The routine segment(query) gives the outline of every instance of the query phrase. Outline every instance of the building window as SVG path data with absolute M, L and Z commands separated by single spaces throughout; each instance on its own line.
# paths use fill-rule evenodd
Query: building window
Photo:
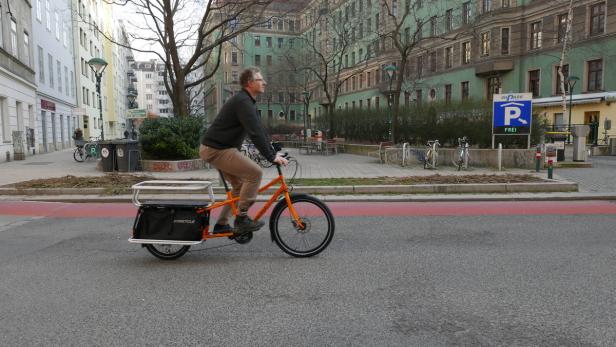
M 591 7 L 590 12 L 590 34 L 591 36 L 600 34 L 604 33 L 605 19 L 605 3 L 600 3 Z
M 446 12 L 446 29 L 449 33 L 449 31 L 453 30 L 453 11 L 452 9 L 448 9 Z
M 272 57 L 271 55 L 267 55 L 266 58 L 266 62 L 267 66 L 271 66 L 272 64 Z
M 541 48 L 542 44 L 542 23 L 540 22 L 533 22 L 535 23 L 531 23 L 530 27 L 531 41 L 530 45 L 530 49 L 537 49 Z
M 46 0 L 46 27 L 48 31 L 51 31 L 51 15 L 50 4 L 50 0 Z
M 11 50 L 12 54 L 16 57 L 18 57 L 17 36 L 17 24 L 14 18 L 11 18 L 10 34 Z
M 418 56 L 417 59 L 416 72 L 417 78 L 421 78 L 423 73 L 423 56 Z
M 469 96 L 469 82 L 467 81 L 463 81 L 465 82 L 461 82 L 461 98 L 464 102 L 464 100 L 468 100 Z
M 445 87 L 445 102 L 446 104 L 450 104 L 451 103 L 452 91 L 452 85 L 450 84 L 446 84 Z
M 231 62 L 233 66 L 238 65 L 238 56 L 237 52 L 231 52 Z
M 423 90 L 419 89 L 415 91 L 416 96 L 416 100 L 415 100 L 418 106 L 419 105 L 422 103 L 422 91 Z
M 54 69 L 53 62 L 53 58 L 51 54 L 48 54 L 48 62 L 49 80 L 49 86 L 52 88 L 54 88 L 54 80 L 53 67 Z
M 278 38 L 277 40 L 278 44 L 278 48 L 282 48 L 284 44 L 284 39 L 282 38 Z
M 469 41 L 462 43 L 462 64 L 469 64 L 471 60 L 471 42 Z
M 42 0 L 36 0 L 36 17 L 39 22 L 42 22 Z
M 255 64 L 256 66 L 260 66 L 261 64 L 261 56 L 259 55 L 255 55 Z
M 490 32 L 484 32 L 482 33 L 481 34 L 481 55 L 484 56 L 489 56 L 490 54 Z
M 62 72 L 61 65 L 60 61 L 57 60 L 56 62 L 57 68 L 58 86 L 58 90 L 61 94 L 62 90 L 62 78 L 61 74 Z
M 60 40 L 60 25 L 61 25 L 58 12 L 56 10 L 55 15 L 55 19 L 56 23 L 55 28 L 56 39 Z
M 430 53 L 430 71 L 432 72 L 436 72 L 437 68 L 437 61 L 436 52 L 434 51 Z
M 430 18 L 430 33 L 432 37 L 435 37 L 437 34 L 437 20 L 436 16 L 434 16 Z
M 467 24 L 470 22 L 471 12 L 471 6 L 470 1 L 468 1 L 462 4 L 462 18 L 463 24 Z
M 588 61 L 587 64 L 588 75 L 587 80 L 587 91 L 602 91 L 602 76 L 603 70 L 602 65 L 602 59 L 598 59 L 596 60 Z
M 44 59 L 44 55 L 43 48 L 39 46 L 37 46 L 38 54 L 38 58 L 39 72 L 38 70 L 39 76 L 39 82 L 44 83 L 45 83 L 45 72 Z
M 255 37 L 255 47 L 260 47 L 260 36 L 258 35 L 256 36 Z
M 502 28 L 501 31 L 501 55 L 508 55 L 509 53 L 509 28 Z
M 26 32 L 24 32 L 23 41 L 24 39 L 24 63 L 28 66 L 30 66 L 30 55 L 29 38 L 29 34 Z
M 495 94 L 499 94 L 500 92 L 501 80 L 500 78 L 496 76 L 492 76 L 487 79 L 486 98 L 488 100 L 493 100 L 493 95 Z
M 510 6 L 510 0 L 502 0 L 502 2 L 501 7 L 504 8 L 509 8 Z
M 540 70 L 532 70 L 528 72 L 528 92 L 532 93 L 533 98 L 534 97 L 538 97 L 540 94 Z
M 445 48 L 445 67 L 447 68 L 451 68 L 453 64 L 453 47 L 450 46 Z
M 492 6 L 492 0 L 482 0 L 482 13 L 486 13 L 490 11 Z
M 558 43 L 562 43 L 564 41 L 566 33 L 568 14 L 562 14 L 557 17 L 558 24 L 557 22 L 558 29 L 557 34 L 557 41 Z
M 560 76 L 559 71 L 560 66 L 555 66 L 555 73 L 556 79 L 555 94 L 559 95 L 562 94 L 562 90 L 561 85 L 562 87 L 562 81 Z M 569 72 L 569 65 L 567 64 L 562 66 L 562 70 L 565 81 L 567 79 Z M 564 90 L 568 93 L 569 91 L 569 87 L 567 83 L 565 82 L 564 85 Z
M 272 37 L 266 37 L 266 43 L 268 48 L 272 48 Z

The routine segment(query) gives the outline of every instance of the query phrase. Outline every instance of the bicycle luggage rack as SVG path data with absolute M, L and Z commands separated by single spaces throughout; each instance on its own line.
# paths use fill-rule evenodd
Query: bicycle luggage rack
M 132 186 L 133 194 L 132 201 L 135 206 L 141 206 L 145 203 L 138 200 L 141 191 L 171 191 L 169 192 L 177 191 L 191 191 L 195 192 L 207 190 L 210 202 L 215 204 L 215 198 L 212 186 L 212 182 L 208 181 L 191 181 L 169 180 L 155 180 L 151 181 L 143 181 Z M 154 204 L 155 202 L 148 202 L 148 204 Z
M 186 201 L 178 200 L 162 200 L 140 201 L 139 196 L 142 191 L 153 191 L 186 192 L 193 191 L 191 192 L 207 191 L 209 203 L 215 203 L 215 198 L 212 186 L 214 184 L 209 181 L 191 181 L 169 180 L 153 180 L 149 181 L 145 181 L 135 184 L 131 188 L 133 191 L 132 203 L 138 207 L 145 205 L 154 206 L 158 204 L 164 205 L 168 205 L 174 202 L 181 204 L 186 204 Z M 196 241 L 162 240 L 150 239 L 142 239 L 128 238 L 129 243 L 144 244 L 158 244 L 181 245 L 196 245 L 201 244 L 204 240 Z M 201 205 L 208 205 L 204 201 Z

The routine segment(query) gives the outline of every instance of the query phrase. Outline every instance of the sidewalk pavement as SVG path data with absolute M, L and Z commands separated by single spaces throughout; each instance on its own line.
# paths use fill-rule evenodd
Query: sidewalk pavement
M 547 174 L 545 170 L 540 173 L 524 169 L 509 169 L 500 172 L 487 168 L 474 168 L 464 171 L 457 171 L 451 165 L 434 170 L 425 170 L 419 162 L 407 167 L 381 164 L 373 157 L 341 153 L 327 156 L 316 154 L 308 155 L 300 154 L 294 149 L 288 149 L 290 155 L 296 158 L 300 164 L 295 178 L 389 177 L 440 175 L 497 174 L 532 174 L 546 179 Z M 101 176 L 106 174 L 96 169 L 96 160 L 80 163 L 73 160 L 72 149 L 26 157 L 25 161 L 16 161 L 0 163 L 0 186 L 33 179 L 60 177 L 70 175 L 81 177 L 88 176 Z M 580 197 L 596 198 L 603 197 L 613 199 L 616 195 L 616 157 L 595 157 L 590 159 L 593 163 L 594 168 L 566 169 L 556 169 L 554 179 L 579 183 L 580 193 L 546 193 L 540 195 L 547 200 L 552 196 L 556 199 Z M 142 172 L 158 179 L 184 179 L 193 178 L 213 181 L 218 186 L 218 172 L 213 169 L 205 169 L 196 171 L 176 172 Z M 406 200 L 420 199 L 439 200 L 456 200 L 459 194 L 437 194 L 407 195 L 375 194 L 351 198 L 347 196 L 347 200 L 373 200 L 377 199 L 388 200 L 399 198 Z M 513 194 L 460 194 L 461 199 L 502 199 L 508 198 L 527 199 L 533 197 L 539 198 L 539 194 Z M 276 168 L 264 169 L 264 180 L 277 176 Z M 290 165 L 285 172 L 288 177 L 293 173 Z M 330 196 L 330 199 L 343 199 L 344 195 Z M 19 198 L 13 195 L 13 199 Z

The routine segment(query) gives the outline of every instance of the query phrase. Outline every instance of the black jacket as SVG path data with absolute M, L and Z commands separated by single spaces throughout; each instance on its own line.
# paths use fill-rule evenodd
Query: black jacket
M 216 149 L 240 148 L 247 134 L 251 140 L 262 155 L 272 163 L 275 158 L 275 153 L 268 141 L 256 109 L 256 102 L 246 90 L 243 89 L 233 96 L 225 103 L 214 121 L 204 134 L 201 141 L 202 144 Z

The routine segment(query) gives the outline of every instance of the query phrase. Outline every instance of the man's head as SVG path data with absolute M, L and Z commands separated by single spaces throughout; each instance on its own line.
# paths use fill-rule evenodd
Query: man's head
M 263 93 L 265 90 L 266 82 L 263 78 L 259 69 L 254 67 L 244 70 L 240 75 L 240 82 L 241 86 L 245 89 L 254 97 L 259 94 Z

